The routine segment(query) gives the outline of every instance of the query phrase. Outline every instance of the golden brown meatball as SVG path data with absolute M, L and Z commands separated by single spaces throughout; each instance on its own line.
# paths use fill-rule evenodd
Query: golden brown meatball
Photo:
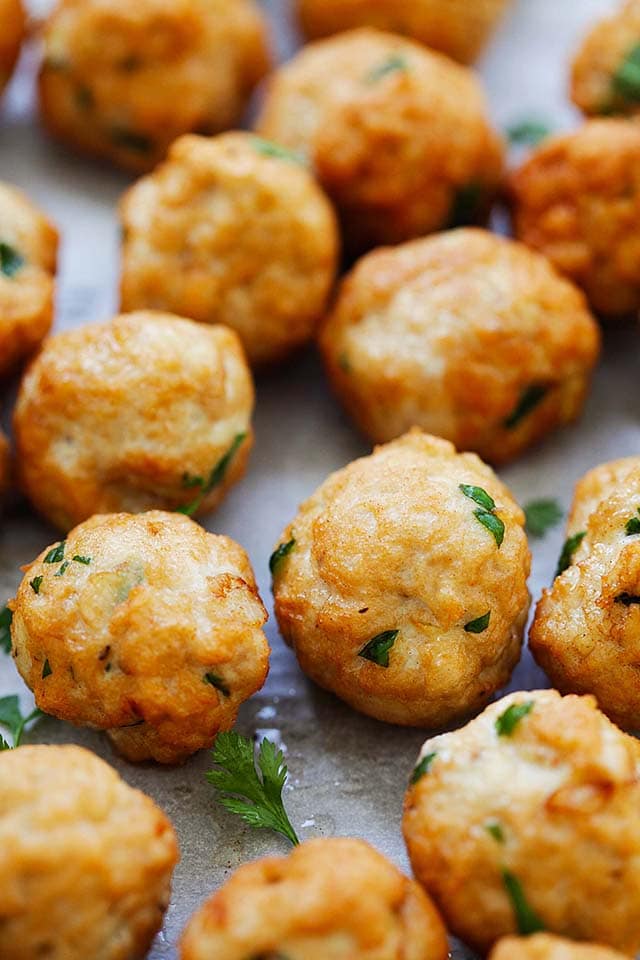
M 599 352 L 599 332 L 581 293 L 559 275 L 544 258 L 517 243 L 471 227 L 373 252 L 362 259 L 343 283 L 335 308 L 321 331 L 320 344 L 328 374 L 337 393 L 362 431 L 376 442 L 386 442 L 415 425 L 451 441 L 460 449 L 473 450 L 492 462 L 503 462 L 515 456 L 555 427 L 574 419 L 581 411 L 593 367 Z
M 11 77 L 19 54 L 26 28 L 26 19 L 21 0 L 0 0 L 0 95 Z M 0 215 L 0 224 L 3 219 Z
M 485 98 L 473 72 L 402 37 L 362 28 L 310 45 L 273 75 L 257 128 L 266 137 L 307 155 L 318 177 L 340 212 L 348 248 L 351 253 L 384 243 L 396 243 L 449 226 L 476 221 L 487 210 L 502 176 L 503 144 L 488 123 Z
M 632 955 L 640 948 L 640 818 L 640 743 L 617 729 L 598 709 L 593 697 L 562 697 L 554 690 L 514 693 L 493 704 L 463 729 L 436 737 L 424 743 L 405 802 L 404 833 L 415 875 L 441 908 L 450 931 L 484 954 L 503 935 L 544 930 L 571 938 L 608 944 Z
M 94 514 L 125 510 L 135 512 L 155 508 L 180 509 L 192 516 L 215 508 L 232 485 L 243 475 L 253 438 L 250 422 L 254 398 L 253 383 L 236 333 L 222 326 L 209 327 L 166 314 L 143 312 L 119 316 L 107 323 L 91 324 L 50 338 L 23 378 L 14 416 L 18 470 L 22 487 L 39 511 L 64 531 Z
M 640 457 L 630 457 L 599 466 L 590 472 L 578 483 L 567 529 L 567 539 L 557 576 L 551 588 L 544 591 L 538 604 L 530 636 L 530 645 L 535 658 L 557 688 L 565 692 L 594 693 L 602 710 L 620 726 L 636 731 L 640 730 L 640 569 Z
M 12 653 L 18 669 L 44 712 L 76 724 L 106 730 L 117 749 L 131 761 L 150 759 L 163 763 L 176 763 L 213 742 L 217 733 L 233 726 L 240 705 L 263 685 L 268 669 L 268 646 L 261 628 L 266 618 L 246 552 L 229 538 L 210 534 L 185 516 L 155 511 L 144 514 L 97 515 L 71 531 L 66 540 L 45 550 L 28 567 L 12 606 Z
M 35 350 L 50 329 L 53 314 L 54 276 L 56 265 L 58 238 L 56 229 L 22 192 L 7 184 L 0 182 L 0 378 L 12 372 L 19 362 Z
M 640 0 L 628 0 L 613 16 L 595 24 L 584 40 L 574 60 L 572 67 L 572 100 L 587 115 L 618 113 L 637 114 L 640 108 Z
M 304 33 L 309 37 L 319 38 L 353 28 L 369 26 L 408 36 L 465 64 L 473 62 L 478 56 L 511 0 L 442 0 L 297 0 L 298 16 Z
M 331 475 L 300 509 L 294 521 L 286 529 L 272 561 L 276 613 L 283 637 L 294 649 L 304 673 L 363 713 L 397 724 L 436 727 L 481 707 L 507 680 L 518 659 L 529 603 L 526 581 L 531 566 L 521 510 L 493 471 L 472 454 L 458 454 L 450 443 L 415 430 Z
M 128 191 L 120 207 L 124 231 L 122 294 L 123 309 L 152 308 L 167 309 L 206 323 L 224 323 L 237 331 L 253 364 L 277 361 L 311 338 L 324 311 L 335 278 L 339 241 L 335 216 L 329 202 L 297 156 L 247 133 L 231 133 L 212 139 L 191 136 L 180 138 L 172 147 L 167 162 Z
M 238 123 L 252 89 L 269 67 L 265 21 L 255 0 L 59 0 L 44 29 L 44 57 L 40 75 L 40 100 L 43 119 L 53 135 L 77 148 L 138 172 L 150 169 L 164 156 L 174 138 L 191 130 L 213 135 Z
M 179 855 L 172 825 L 150 798 L 126 785 L 112 768 L 88 751 L 75 746 L 23 746 L 0 753 L 0 901 L 1 953 L 3 960 L 89 960 L 136 960 L 146 955 L 168 905 L 172 872 Z
M 417 884 L 404 876 L 389 861 L 362 840 L 330 838 L 307 841 L 286 857 L 267 858 L 242 866 L 190 919 L 181 942 L 180 960 L 245 960 L 249 957 L 285 957 L 289 960 L 388 960 L 401 957 L 410 960 L 446 960 L 448 949 L 445 929 L 433 905 Z
M 489 956 L 489 960 L 625 960 L 624 955 L 611 949 L 593 944 L 578 943 L 544 933 L 539 933 L 532 936 L 524 937 L 506 937 L 498 942 Z
M 548 139 L 534 151 L 512 178 L 514 225 L 518 239 L 547 255 L 557 268 L 584 289 L 593 309 L 605 315 L 620 315 L 640 308 L 640 126 L 624 119 L 590 120 L 577 131 Z

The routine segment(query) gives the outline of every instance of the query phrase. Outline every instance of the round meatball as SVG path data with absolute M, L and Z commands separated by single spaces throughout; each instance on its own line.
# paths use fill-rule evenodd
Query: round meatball
M 0 918 L 3 960 L 34 960 L 45 957 L 55 960 L 135 960 L 145 955 L 159 927 L 169 900 L 172 871 L 178 858 L 176 838 L 169 820 L 148 796 L 128 786 L 111 767 L 90 752 L 75 746 L 39 746 L 26 746 L 0 753 Z
M 0 34 L 0 95 L 10 79 L 20 51 L 26 28 L 26 19 L 21 0 L 0 0 L 0 23 L 2 27 Z
M 488 124 L 485 97 L 473 72 L 403 37 L 362 28 L 310 45 L 274 74 L 256 128 L 265 136 L 307 155 L 320 181 L 338 208 L 349 253 L 385 243 L 397 243 L 450 226 L 473 222 L 487 214 L 503 172 L 503 143 Z
M 253 383 L 236 333 L 222 326 L 207 327 L 170 315 L 141 311 L 65 332 L 50 338 L 22 380 L 14 416 L 18 470 L 22 487 L 38 510 L 63 531 L 96 513 L 139 512 L 153 508 L 178 509 L 192 516 L 213 509 L 244 472 L 253 437 L 250 421 L 254 397 Z
M 248 133 L 231 133 L 212 139 L 191 136 L 180 138 L 171 149 L 167 163 L 129 189 L 120 207 L 124 231 L 122 290 L 122 309 L 153 308 L 171 310 L 205 323 L 224 323 L 237 331 L 253 365 L 278 361 L 312 337 L 325 309 L 336 274 L 339 242 L 335 213 L 299 157 Z
M 299 957 L 308 960 L 373 960 L 377 958 L 403 957 L 407 960 L 447 960 L 448 946 L 444 926 L 432 903 L 418 886 L 369 845 L 361 840 L 332 838 L 306 841 L 287 857 L 267 858 L 242 866 L 191 918 L 181 940 L 180 960 L 244 960 L 248 957 Z
M 500 937 L 522 931 L 546 930 L 569 938 L 608 944 L 632 955 L 640 948 L 640 818 L 640 743 L 620 731 L 597 709 L 593 697 L 560 696 L 555 690 L 514 693 L 491 705 L 463 729 L 436 737 L 424 743 L 405 802 L 404 833 L 415 875 L 440 906 L 450 931 L 483 954 Z
M 344 281 L 335 308 L 322 330 L 320 344 L 329 377 L 339 397 L 362 431 L 373 440 L 382 443 L 400 435 L 415 424 L 493 462 L 503 462 L 515 456 L 555 427 L 575 419 L 581 410 L 599 349 L 599 332 L 581 294 L 542 257 L 517 243 L 470 227 L 368 254 Z
M 619 725 L 640 732 L 640 521 L 640 457 L 631 457 L 596 467 L 578 483 L 567 529 L 567 539 L 556 578 L 551 588 L 545 590 L 538 604 L 530 635 L 530 645 L 535 658 L 557 688 L 563 692 L 594 693 L 602 710 Z
M 7 184 L 0 182 L 0 378 L 13 371 L 17 365 L 36 349 L 50 329 L 53 315 L 54 286 L 58 241 L 57 230 L 22 192 Z
M 545 140 L 513 176 L 511 181 L 515 232 L 519 239 L 547 255 L 557 268 L 584 289 L 593 309 L 604 315 L 620 315 L 640 309 L 640 126 L 627 120 L 606 119 L 590 121 L 576 131 Z
M 408 36 L 465 64 L 471 63 L 477 58 L 511 0 L 474 0 L 471 4 L 466 0 L 297 0 L 298 15 L 303 32 L 309 37 L 319 38 L 353 28 L 371 26 Z
M 150 170 L 165 154 L 173 139 L 192 130 L 210 135 L 233 126 L 240 120 L 252 89 L 269 68 L 270 60 L 267 48 L 265 19 L 253 0 L 59 0 L 44 28 L 44 57 L 40 74 L 40 100 L 43 119 L 52 134 L 75 147 L 134 171 Z
M 505 486 L 474 454 L 458 454 L 450 443 L 415 430 L 330 476 L 302 507 L 281 538 L 281 544 L 273 556 L 275 610 L 283 637 L 294 649 L 304 673 L 357 709 L 381 720 L 406 725 L 438 727 L 479 708 L 507 681 L 518 659 L 530 601 L 526 585 L 531 562 L 520 509 Z
M 640 0 L 628 0 L 615 15 L 596 24 L 585 38 L 573 62 L 571 92 L 574 103 L 587 115 L 597 115 L 614 113 L 637 114 L 640 110 Z
M 261 627 L 267 619 L 248 558 L 240 546 L 228 538 L 211 534 L 183 515 L 154 511 L 144 514 L 96 515 L 70 532 L 66 540 L 45 550 L 25 570 L 25 576 L 12 603 L 12 653 L 18 669 L 44 712 L 76 724 L 106 730 L 118 751 L 132 761 L 152 759 L 162 763 L 178 763 L 201 748 L 210 746 L 218 732 L 231 728 L 241 704 L 263 686 L 267 674 L 269 649 Z
M 506 937 L 498 942 L 490 955 L 489 960 L 626 960 L 624 955 L 611 949 L 593 944 L 578 943 L 544 933 L 538 933 L 532 936 L 522 937 Z

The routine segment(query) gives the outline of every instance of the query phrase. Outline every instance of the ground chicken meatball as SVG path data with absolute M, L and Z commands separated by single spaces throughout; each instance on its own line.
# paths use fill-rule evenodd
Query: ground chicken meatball
M 0 95 L 11 77 L 20 50 L 26 27 L 25 15 L 21 0 L 0 0 Z
M 519 239 L 547 255 L 559 270 L 583 287 L 594 310 L 604 315 L 622 315 L 640 308 L 640 126 L 627 120 L 605 119 L 589 121 L 576 131 L 545 140 L 514 175 L 511 180 L 515 231 Z
M 529 601 L 526 583 L 531 563 L 520 509 L 505 486 L 474 454 L 458 454 L 450 443 L 415 430 L 331 475 L 303 506 L 284 534 L 271 562 L 274 579 L 275 610 L 283 637 L 294 648 L 303 672 L 359 710 L 381 720 L 406 725 L 438 727 L 478 709 L 507 681 L 519 657 Z
M 254 396 L 252 380 L 236 333 L 222 326 L 209 327 L 166 314 L 141 311 L 65 332 L 50 338 L 23 378 L 14 416 L 18 470 L 23 489 L 40 512 L 64 531 L 96 513 L 124 511 L 137 512 L 153 508 L 180 509 L 192 516 L 213 509 L 244 472 L 253 437 L 250 421 Z
M 463 729 L 433 738 L 424 744 L 405 802 L 404 833 L 415 875 L 441 908 L 450 931 L 483 954 L 503 935 L 544 930 L 574 939 L 608 944 L 632 955 L 640 948 L 640 817 L 640 743 L 617 729 L 597 708 L 593 697 L 562 696 L 553 690 L 514 693 L 493 704 Z
M 362 840 L 330 838 L 307 841 L 286 857 L 267 858 L 242 866 L 190 919 L 181 942 L 180 960 L 245 960 L 249 958 L 285 958 L 289 960 L 390 960 L 401 957 L 407 960 L 447 960 L 448 946 L 444 926 L 432 903 L 416 883 L 406 877 L 384 857 Z
M 57 230 L 22 192 L 7 184 L 0 182 L 0 378 L 13 371 L 17 364 L 36 349 L 50 329 L 53 315 L 54 283 L 58 242 Z
M 473 62 L 478 56 L 511 0 L 474 0 L 471 5 L 468 0 L 297 0 L 298 14 L 302 29 L 306 36 L 314 38 L 323 37 L 353 28 L 370 26 L 408 36 L 465 64 Z
M 502 462 L 514 457 L 553 428 L 572 420 L 580 413 L 599 349 L 599 330 L 579 290 L 558 275 L 545 258 L 510 240 L 470 227 L 374 252 L 363 258 L 343 283 L 335 308 L 321 332 L 320 343 L 328 373 L 337 393 L 362 431 L 374 441 L 383 442 L 398 436 L 415 424 L 491 461 Z
M 637 114 L 640 110 L 640 0 L 628 0 L 615 15 L 596 24 L 589 32 L 575 58 L 572 68 L 572 100 L 586 115 L 597 115 L 613 113 Z
M 53 135 L 84 151 L 105 158 L 134 171 L 150 170 L 165 154 L 173 139 L 192 130 L 211 135 L 238 123 L 253 88 L 269 68 L 265 19 L 253 0 L 59 0 L 44 29 L 44 57 L 40 75 L 40 97 L 43 120 Z
M 0 903 L 1 953 L 3 960 L 137 960 L 145 955 L 160 925 L 170 897 L 171 876 L 178 856 L 175 834 L 168 819 L 149 797 L 127 785 L 110 766 L 88 751 L 76 746 L 38 746 L 25 746 L 0 753 Z
M 350 254 L 383 243 L 396 243 L 449 226 L 477 221 L 487 212 L 502 175 L 504 145 L 488 123 L 485 97 L 473 72 L 403 37 L 363 28 L 312 44 L 274 74 L 257 127 L 264 136 L 308 156 L 320 181 L 338 208 Z
M 278 361 L 312 337 L 324 311 L 336 275 L 339 242 L 336 218 L 328 201 L 298 157 L 250 134 L 237 132 L 210 139 L 192 136 L 180 138 L 172 147 L 167 162 L 128 191 L 120 207 L 124 231 L 122 292 L 123 310 L 142 308 L 168 309 L 202 322 L 227 324 L 238 332 L 252 364 Z
M 506 937 L 498 942 L 490 955 L 489 960 L 626 960 L 624 955 L 611 949 L 593 944 L 578 943 L 551 935 L 543 933 L 539 933 L 532 936 L 522 937 Z
M 630 457 L 602 465 L 589 472 L 577 485 L 573 507 L 568 521 L 567 540 L 559 566 L 559 572 L 551 588 L 544 591 L 538 604 L 530 636 L 530 645 L 535 658 L 557 688 L 564 692 L 593 693 L 603 711 L 619 725 L 640 732 L 640 457 Z
M 230 538 L 214 535 L 180 514 L 152 511 L 145 514 L 96 515 L 70 532 L 66 540 L 47 549 L 28 567 L 12 606 L 12 653 L 18 669 L 44 712 L 76 724 L 106 730 L 118 750 L 131 761 L 153 759 L 162 763 L 176 763 L 213 742 L 218 732 L 231 728 L 241 704 L 263 686 L 268 667 L 268 646 L 261 628 L 267 618 L 246 553 Z

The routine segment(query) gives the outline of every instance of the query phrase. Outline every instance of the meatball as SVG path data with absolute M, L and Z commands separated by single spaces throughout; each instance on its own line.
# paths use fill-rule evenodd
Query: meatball
M 603 711 L 620 726 L 635 731 L 640 731 L 640 558 L 640 457 L 631 457 L 596 467 L 578 483 L 567 529 L 567 539 L 556 578 L 551 588 L 544 591 L 538 604 L 530 636 L 530 645 L 535 658 L 557 688 L 564 692 L 593 693 Z
M 336 273 L 339 241 L 336 219 L 329 202 L 298 157 L 252 135 L 237 132 L 210 139 L 192 136 L 180 138 L 172 147 L 167 162 L 128 191 L 120 208 L 124 231 L 122 291 L 122 309 L 152 308 L 167 309 L 206 323 L 222 322 L 237 331 L 253 365 L 278 361 L 312 337 L 325 310 Z
M 594 697 L 561 696 L 555 690 L 514 693 L 491 705 L 465 728 L 425 742 L 405 802 L 404 833 L 415 875 L 440 906 L 450 931 L 483 954 L 500 936 L 544 930 L 571 938 L 608 944 L 632 955 L 640 948 L 640 820 L 637 813 L 640 800 L 640 743 L 617 729 L 597 708 Z
M 303 672 L 358 710 L 384 721 L 406 725 L 437 727 L 478 709 L 507 681 L 519 657 L 529 601 L 526 583 L 531 563 L 520 509 L 496 475 L 473 454 L 458 454 L 450 443 L 415 430 L 330 476 L 302 507 L 283 535 L 271 562 L 274 579 L 275 610 L 283 637 L 293 647 Z
M 348 252 L 352 254 L 383 243 L 397 243 L 450 226 L 481 220 L 487 212 L 502 176 L 504 144 L 488 124 L 485 97 L 473 72 L 403 37 L 363 28 L 312 44 L 274 74 L 256 128 L 265 136 L 307 156 L 320 181 L 339 209 Z
M 543 257 L 512 241 L 470 227 L 368 254 L 344 281 L 334 309 L 319 337 L 328 375 L 345 406 L 363 432 L 376 442 L 389 441 L 415 424 L 493 462 L 503 462 L 515 456 L 552 429 L 574 419 L 580 413 L 599 349 L 599 331 L 581 293 L 559 275 Z
M 262 686 L 267 675 L 269 649 L 261 627 L 267 619 L 247 556 L 238 544 L 226 537 L 213 535 L 182 515 L 153 511 L 143 514 L 96 515 L 70 532 L 66 540 L 45 550 L 25 570 L 24 578 L 12 603 L 12 653 L 18 669 L 44 712 L 76 724 L 106 730 L 118 751 L 132 761 L 152 759 L 162 763 L 176 763 L 212 743 L 218 732 L 232 728 L 240 705 Z
M 0 0 L 0 23 L 2 27 L 0 34 L 0 95 L 10 79 L 20 51 L 26 28 L 25 14 L 21 0 Z M 3 219 L 0 215 L 0 223 Z
M 0 378 L 13 371 L 20 362 L 37 348 L 50 329 L 53 315 L 54 277 L 57 256 L 58 236 L 56 229 L 22 192 L 7 184 L 0 182 Z
M 76 0 L 59 0 L 44 28 L 44 56 L 40 74 L 40 101 L 43 120 L 52 134 L 75 147 L 134 171 L 150 170 L 165 154 L 173 139 L 192 130 L 211 135 L 238 123 L 253 88 L 269 68 L 265 20 L 254 0 Z
M 519 239 L 547 255 L 557 268 L 584 289 L 593 309 L 604 315 L 620 315 L 640 309 L 640 126 L 623 119 L 590 120 L 577 131 L 545 140 L 514 175 L 511 182 L 515 231 Z
M 640 110 L 640 0 L 628 0 L 615 15 L 598 23 L 590 30 L 575 58 L 572 67 L 571 90 L 572 98 L 577 107 L 589 116 L 614 113 L 637 114 Z
M 207 327 L 174 316 L 143 311 L 65 332 L 50 338 L 23 378 L 14 415 L 18 470 L 23 489 L 40 512 L 64 531 L 96 513 L 139 512 L 157 507 L 194 515 L 213 509 L 244 472 L 253 437 L 250 421 L 254 396 L 252 380 L 236 333 L 222 326 Z
M 506 937 L 499 941 L 491 953 L 488 960 L 625 960 L 624 955 L 611 949 L 593 944 L 577 943 L 547 934 L 539 933 L 528 937 Z
M 408 960 L 447 960 L 448 946 L 444 926 L 432 903 L 416 883 L 406 877 L 384 857 L 362 840 L 330 838 L 307 841 L 286 857 L 267 858 L 243 866 L 190 918 L 181 942 L 180 960 L 244 960 L 248 957 L 303 957 L 307 960 L 364 960 L 402 956 Z
M 408 36 L 465 64 L 473 62 L 478 56 L 511 0 L 476 0 L 471 4 L 466 0 L 297 0 L 298 15 L 303 32 L 309 37 L 315 38 L 327 36 L 352 28 L 369 26 L 391 31 Z
M 160 925 L 169 900 L 172 871 L 178 858 L 176 838 L 170 822 L 149 797 L 125 784 L 113 769 L 90 752 L 76 746 L 39 746 L 26 746 L 0 753 L 0 919 L 3 960 L 34 960 L 45 957 L 55 960 L 136 960 L 146 954 Z

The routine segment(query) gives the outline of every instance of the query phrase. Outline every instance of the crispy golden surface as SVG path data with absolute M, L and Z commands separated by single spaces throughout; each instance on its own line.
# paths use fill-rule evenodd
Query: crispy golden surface
M 26 27 L 25 14 L 21 0 L 0 0 L 0 95 L 10 79 L 19 54 Z
M 540 933 L 529 937 L 506 937 L 498 942 L 489 956 L 489 960 L 625 960 L 624 955 L 616 951 L 598 945 L 579 942 L 575 942 L 544 933 Z
M 627 0 L 614 15 L 595 24 L 584 39 L 573 61 L 571 79 L 571 95 L 575 105 L 587 115 L 596 115 L 615 113 L 637 114 L 640 110 L 640 89 L 636 81 L 629 84 L 627 77 L 629 69 L 624 64 L 640 44 L 640 0 Z

